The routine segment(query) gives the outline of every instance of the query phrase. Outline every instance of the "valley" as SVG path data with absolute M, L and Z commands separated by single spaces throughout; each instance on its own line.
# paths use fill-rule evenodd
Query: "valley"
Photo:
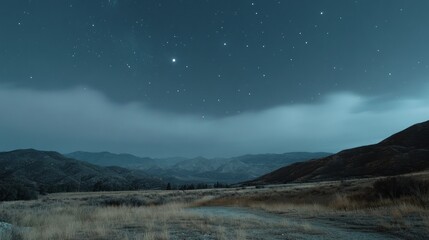
M 342 239 L 424 239 L 429 233 L 429 172 L 428 151 L 429 121 L 414 125 L 376 144 L 342 151 L 334 155 L 292 163 L 274 171 L 251 180 L 227 185 L 218 184 L 204 185 L 203 189 L 173 187 L 165 180 L 180 179 L 173 172 L 186 173 L 185 177 L 203 176 L 199 181 L 212 177 L 216 180 L 223 179 L 219 172 L 234 170 L 236 175 L 253 167 L 263 170 L 286 161 L 299 161 L 300 157 L 313 155 L 309 153 L 295 153 L 259 155 L 249 155 L 227 160 L 209 160 L 204 158 L 182 159 L 165 172 L 167 179 L 150 171 L 151 167 L 143 170 L 138 159 L 130 154 L 116 160 L 111 153 L 101 153 L 107 158 L 104 163 L 101 158 L 83 161 L 73 159 L 54 152 L 29 149 L 0 153 L 0 193 L 3 200 L 0 204 L 0 239 L 12 240 L 19 239 L 180 239 Z M 140 167 L 109 166 L 113 161 L 138 164 Z M 215 169 L 215 175 L 207 174 Z M 234 167 L 239 159 L 238 169 Z M 94 157 L 100 154 L 89 154 Z
M 345 240 L 429 240 L 429 27 L 429 0 L 379 0 L 129 0 L 3 0 L 0 11 L 0 240 Z
M 170 182 L 174 184 L 199 184 L 197 183 L 212 184 L 218 182 L 229 184 L 252 180 L 277 169 L 284 166 L 297 162 L 324 157 L 331 155 L 330 153 L 318 152 L 314 153 L 306 152 L 295 152 L 280 154 L 264 154 L 246 155 L 228 158 L 207 158 L 203 157 L 187 158 L 182 157 L 170 158 L 159 158 L 139 157 L 129 154 L 117 154 L 106 152 L 97 153 L 83 152 L 73 152 L 75 153 L 65 154 L 65 156 L 82 161 L 101 166 L 117 166 L 133 170 L 141 170 L 152 176 L 163 179 L 166 182 Z

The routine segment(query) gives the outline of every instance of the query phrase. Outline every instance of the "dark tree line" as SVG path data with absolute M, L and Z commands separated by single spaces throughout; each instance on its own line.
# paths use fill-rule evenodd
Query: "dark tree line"
M 172 184 L 168 183 L 165 189 L 168 190 L 189 190 L 204 189 L 223 188 L 229 188 L 229 185 L 227 184 L 217 182 L 213 184 L 202 183 L 192 184 L 174 185 L 170 185 Z
M 92 184 L 82 184 L 74 182 L 53 184 L 38 184 L 26 182 L 21 182 L 15 179 L 13 180 L 5 181 L 0 180 L 0 201 L 28 200 L 37 199 L 39 195 L 44 195 L 49 193 L 64 192 L 86 192 L 93 191 L 91 192 L 106 191 L 122 191 L 146 189 L 149 188 L 142 183 L 138 182 L 133 182 L 130 184 L 112 184 L 111 182 L 99 181 Z
M 22 183 L 0 182 L 0 201 L 4 201 L 23 200 L 28 200 L 37 199 L 39 194 L 36 187 L 34 186 L 23 184 Z

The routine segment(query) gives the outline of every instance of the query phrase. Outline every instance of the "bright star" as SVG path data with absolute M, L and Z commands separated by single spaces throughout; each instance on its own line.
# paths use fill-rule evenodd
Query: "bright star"
M 174 64 L 176 62 L 176 58 L 173 58 L 172 61 Z

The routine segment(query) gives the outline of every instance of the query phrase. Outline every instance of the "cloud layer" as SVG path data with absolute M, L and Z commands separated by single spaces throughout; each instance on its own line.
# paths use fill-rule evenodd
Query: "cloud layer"
M 429 119 L 429 94 L 413 98 L 393 100 L 385 100 L 368 98 L 349 93 L 339 93 L 328 96 L 322 103 L 281 106 L 258 112 L 249 112 L 225 118 L 203 119 L 199 116 L 174 114 L 158 111 L 136 103 L 122 105 L 112 102 L 99 92 L 81 88 L 59 91 L 39 91 L 0 86 L 0 150 L 8 150 L 20 148 L 33 148 L 69 152 L 78 150 L 95 151 L 127 152 L 143 156 L 165 157 L 170 156 L 230 156 L 251 153 L 277 153 L 293 151 L 338 151 L 345 148 L 374 143 L 410 125 Z

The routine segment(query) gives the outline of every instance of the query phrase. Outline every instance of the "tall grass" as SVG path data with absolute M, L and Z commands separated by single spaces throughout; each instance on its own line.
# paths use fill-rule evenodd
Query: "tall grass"
M 168 204 L 163 206 L 139 207 L 130 207 L 126 206 L 114 207 L 101 207 L 73 205 L 72 206 L 40 207 L 25 209 L 17 209 L 9 213 L 13 224 L 17 226 L 26 227 L 19 235 L 23 239 L 35 240 L 40 239 L 115 239 L 134 238 L 133 234 L 126 229 L 139 229 L 139 231 L 144 233 L 144 239 L 168 239 L 169 236 L 167 222 L 173 219 L 178 219 L 186 217 L 183 211 L 184 205 L 180 204 Z
M 353 184 L 332 183 L 302 187 L 281 188 L 206 190 L 188 192 L 176 191 L 160 191 L 111 193 L 59 194 L 49 195 L 39 200 L 26 202 L 8 202 L 0 203 L 0 221 L 6 221 L 20 227 L 17 231 L 5 233 L 0 239 L 28 239 L 32 240 L 49 239 L 165 239 L 192 236 L 195 240 L 204 236 L 216 239 L 245 239 L 253 237 L 249 232 L 259 229 L 270 229 L 275 232 L 284 230 L 309 234 L 321 234 L 320 229 L 306 220 L 321 217 L 337 217 L 341 215 L 371 216 L 379 220 L 378 225 L 382 231 L 395 231 L 395 229 L 403 229 L 410 231 L 416 224 L 415 219 L 419 219 L 418 225 L 429 229 L 428 194 L 425 190 L 425 181 L 381 179 L 372 183 L 366 182 L 364 186 Z M 186 207 L 225 206 L 245 207 L 255 211 L 301 219 L 302 221 L 291 221 L 287 219 L 276 221 L 262 221 L 256 217 L 239 217 L 206 216 L 187 211 Z

